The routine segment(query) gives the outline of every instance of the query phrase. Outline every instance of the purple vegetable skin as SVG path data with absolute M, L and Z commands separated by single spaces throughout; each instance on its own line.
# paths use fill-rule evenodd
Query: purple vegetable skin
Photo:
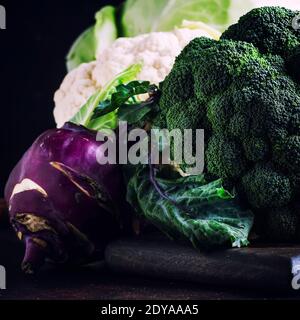
M 101 142 L 96 142 L 96 133 L 83 127 L 68 123 L 63 128 L 50 130 L 41 135 L 28 150 L 12 172 L 7 183 L 5 191 L 5 197 L 9 206 L 10 220 L 19 238 L 24 241 L 26 249 L 22 267 L 25 272 L 32 273 L 42 266 L 46 258 L 58 263 L 80 263 L 88 260 L 97 252 L 103 250 L 105 244 L 119 233 L 121 228 L 120 211 L 123 216 L 126 210 L 125 193 L 123 184 L 121 168 L 117 165 L 110 164 L 100 165 L 97 161 L 96 155 L 101 156 Z

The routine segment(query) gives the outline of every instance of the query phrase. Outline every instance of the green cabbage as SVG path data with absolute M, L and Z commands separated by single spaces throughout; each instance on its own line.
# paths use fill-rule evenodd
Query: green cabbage
M 80 35 L 71 48 L 66 58 L 67 62 L 67 67 L 68 71 L 70 71 L 80 65 L 80 64 L 89 62 L 95 60 L 98 54 L 99 54 L 115 40 L 118 36 L 117 32 L 116 19 L 116 9 L 112 6 L 104 6 L 101 10 L 97 12 L 95 16 L 96 20 L 96 24 L 85 31 L 84 33 Z
M 96 13 L 96 24 L 84 32 L 74 43 L 67 57 L 67 67 L 69 71 L 73 69 L 82 63 L 95 60 L 98 55 L 118 37 L 130 37 L 146 33 L 157 31 L 170 31 L 177 27 L 181 27 L 184 20 L 199 21 L 207 24 L 222 32 L 232 24 L 237 22 L 240 17 L 255 7 L 268 6 L 284 6 L 296 10 L 300 10 L 300 0 L 150 0 L 128 0 L 124 2 L 121 11 L 117 13 L 118 9 L 112 6 L 106 6 Z M 117 26 L 120 26 L 119 31 Z
M 78 38 L 72 46 L 66 58 L 67 66 L 67 70 L 70 71 L 74 69 L 81 64 L 85 62 L 89 62 L 95 60 L 95 44 L 94 31 L 94 27 L 90 27 L 90 28 L 83 32 Z
M 183 20 L 191 20 L 203 22 L 217 29 L 222 32 L 232 24 L 237 22 L 240 17 L 256 7 L 269 6 L 283 6 L 295 10 L 300 9 L 300 0 L 150 0 L 127 0 L 124 5 L 124 10 L 121 22 L 124 36 L 134 36 L 155 31 L 170 31 L 176 26 L 180 26 Z
M 180 26 L 183 20 L 189 20 L 200 21 L 215 26 L 228 24 L 229 18 L 228 12 L 232 1 L 229 0 L 154 0 L 150 1 L 140 0 L 127 0 L 125 4 L 121 23 L 124 35 L 130 37 L 130 36 L 157 31 L 170 31 L 176 26 Z

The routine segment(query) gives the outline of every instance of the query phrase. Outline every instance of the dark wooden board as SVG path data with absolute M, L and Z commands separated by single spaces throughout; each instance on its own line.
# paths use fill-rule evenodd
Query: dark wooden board
M 46 266 L 34 277 L 29 277 L 21 273 L 20 264 L 24 251 L 24 246 L 17 238 L 10 228 L 0 228 L 0 264 L 5 266 L 7 271 L 7 290 L 0 290 L 0 300 L 5 299 L 27 299 L 31 300 L 40 299 L 59 299 L 93 299 L 97 300 L 106 299 L 162 299 L 166 300 L 187 299 L 199 300 L 206 299 L 222 300 L 225 299 L 299 299 L 297 294 L 273 290 L 266 291 L 260 290 L 249 290 L 239 289 L 237 286 L 229 288 L 219 283 L 215 285 L 209 284 L 200 284 L 191 279 L 193 281 L 178 281 L 171 279 L 176 277 L 161 273 L 159 262 L 156 273 L 150 275 L 158 278 L 149 277 L 149 273 L 135 272 L 139 270 L 131 270 L 131 275 L 126 272 L 119 273 L 114 272 L 108 268 L 101 262 L 86 266 L 70 269 L 56 268 L 52 266 Z M 123 258 L 118 262 L 128 265 Z M 156 276 L 160 271 L 160 277 Z M 131 246 L 132 250 L 136 247 Z M 111 246 L 115 247 L 116 243 Z M 118 272 L 121 270 L 117 268 Z
M 177 280 L 181 280 L 209 285 L 215 285 L 224 287 L 247 288 L 268 290 L 293 291 L 291 284 L 292 277 L 291 268 L 291 257 L 296 256 L 300 254 L 300 246 L 293 246 L 279 247 L 271 246 L 242 248 L 221 250 L 216 252 L 205 253 L 185 245 L 180 245 L 163 238 L 145 239 L 128 239 L 120 240 L 110 244 L 107 248 L 106 253 L 106 260 L 107 264 L 114 272 L 132 274 L 156 278 Z
M 50 266 L 46 266 L 34 277 L 29 277 L 21 273 L 20 264 L 24 251 L 22 243 L 18 241 L 11 229 L 2 229 L 0 226 L 0 264 L 5 266 L 7 271 L 7 290 L 0 290 L 0 300 L 16 300 L 20 299 L 24 300 L 57 300 L 76 299 L 80 300 L 89 299 L 93 300 L 112 299 L 128 299 L 132 300 L 143 299 L 149 299 L 178 300 L 176 299 L 192 300 L 255 299 L 297 299 L 297 296 L 288 294 L 281 292 L 268 292 L 241 290 L 219 286 L 201 285 L 190 282 L 181 282 L 165 279 L 152 279 L 149 277 L 124 274 L 116 274 L 104 266 L 102 261 L 91 265 L 70 269 L 55 268 Z

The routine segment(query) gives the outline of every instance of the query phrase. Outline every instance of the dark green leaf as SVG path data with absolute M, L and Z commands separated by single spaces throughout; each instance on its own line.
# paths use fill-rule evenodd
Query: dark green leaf
M 80 65 L 80 64 L 88 62 L 95 60 L 96 56 L 95 55 L 96 48 L 95 44 L 94 27 L 91 27 L 81 34 L 72 46 L 66 58 L 67 62 L 67 67 L 68 71 L 70 71 L 74 69 Z
M 131 104 L 133 105 L 128 104 L 123 106 L 119 108 L 118 113 L 119 120 L 123 121 L 127 121 L 130 124 L 134 124 L 142 120 L 148 113 L 152 111 L 152 101 L 151 103 Z
M 155 225 L 170 237 L 177 240 L 182 239 L 188 240 L 196 247 L 202 247 L 211 248 L 230 244 L 234 247 L 244 246 L 248 244 L 248 235 L 253 223 L 253 215 L 251 211 L 241 208 L 233 196 L 222 187 L 222 181 L 218 180 L 210 183 L 206 182 L 203 175 L 186 177 L 181 177 L 177 179 L 168 179 L 156 177 L 156 181 L 161 191 L 160 193 L 151 181 L 149 173 L 149 166 L 139 166 L 134 173 L 130 172 L 131 178 L 129 178 L 127 197 L 128 202 L 134 207 L 139 214 Z
M 119 109 L 118 115 L 120 116 L 120 120 L 125 120 L 131 123 L 134 121 L 133 117 L 135 112 L 137 112 L 136 119 L 141 120 L 145 115 L 151 111 L 150 104 L 153 100 L 146 102 L 148 103 L 143 102 L 137 103 L 135 96 L 148 93 L 150 89 L 153 90 L 153 85 L 150 85 L 150 82 L 146 81 L 133 81 L 127 84 L 121 84 L 117 86 L 115 92 L 112 94 L 110 99 L 99 103 L 94 112 L 92 119 L 94 120 L 107 114 Z M 134 110 L 130 110 L 131 107 Z
M 101 102 L 100 102 L 98 106 L 96 108 L 91 119 L 92 120 L 94 120 L 101 117 L 106 115 L 116 110 L 116 106 L 111 103 L 111 100 L 106 100 Z

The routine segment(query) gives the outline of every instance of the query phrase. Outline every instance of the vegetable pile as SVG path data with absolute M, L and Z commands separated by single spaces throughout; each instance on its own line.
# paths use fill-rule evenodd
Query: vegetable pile
M 208 25 L 221 32 L 225 30 L 231 25 L 237 22 L 240 17 L 255 8 L 266 6 L 282 6 L 294 10 L 300 10 L 300 5 L 298 0 L 243 0 L 242 2 L 239 0 L 167 0 L 125 0 L 121 7 L 105 6 L 95 14 L 96 23 L 80 35 L 73 45 L 68 54 L 67 59 L 67 64 L 68 70 L 72 70 L 81 64 L 93 61 L 118 38 L 126 38 L 135 37 L 139 35 L 173 31 L 175 27 L 181 26 L 183 21 L 186 20 L 197 22 L 191 29 L 201 29 L 205 31 L 209 30 Z
M 46 131 L 32 145 L 12 172 L 6 186 L 5 197 L 9 205 L 10 220 L 19 238 L 25 242 L 26 249 L 22 267 L 25 272 L 34 273 L 47 260 L 57 263 L 82 263 L 98 258 L 108 242 L 123 233 L 132 233 L 131 221 L 137 218 L 157 228 L 174 240 L 189 243 L 204 250 L 225 247 L 239 247 L 248 245 L 252 226 L 259 236 L 274 241 L 300 241 L 300 78 L 298 70 L 300 63 L 300 29 L 295 28 L 294 22 L 300 12 L 281 7 L 265 7 L 254 9 L 242 17 L 219 37 L 215 31 L 201 22 L 185 22 L 186 30 L 175 28 L 185 18 L 212 22 L 204 17 L 209 14 L 215 26 L 222 30 L 229 20 L 229 5 L 227 0 L 221 15 L 213 15 L 216 11 L 204 1 L 153 1 L 158 7 L 147 1 L 149 19 L 141 19 L 142 0 L 126 2 L 121 15 L 112 7 L 106 7 L 97 14 L 97 24 L 85 32 L 74 45 L 68 57 L 68 68 L 76 67 L 67 77 L 56 97 L 69 110 L 56 117 L 60 128 Z M 205 169 L 202 175 L 185 175 L 188 164 L 153 164 L 149 161 L 137 164 L 99 163 L 107 157 L 106 143 L 98 139 L 98 132 L 123 135 L 119 121 L 126 121 L 129 129 L 144 129 L 147 138 L 152 137 L 149 129 L 205 129 Z M 126 60 L 135 48 L 142 48 L 143 40 L 155 45 L 151 49 L 169 66 L 152 82 L 153 74 L 145 67 L 147 58 L 152 65 L 163 65 L 146 49 L 146 54 Z M 182 41 L 176 50 L 163 56 L 160 51 L 169 46 L 177 35 Z M 104 70 L 120 60 L 127 61 L 121 68 L 117 67 L 106 77 Z M 137 37 L 116 39 L 120 34 L 119 22 L 124 35 Z M 93 76 L 102 77 L 102 82 L 95 84 Z M 151 160 L 149 149 L 143 157 Z M 205 7 L 208 11 L 198 10 L 197 5 Z M 144 35 L 139 33 L 163 31 Z M 119 148 L 114 157 L 119 159 Z M 72 98 L 79 102 L 72 105 Z
M 254 8 L 267 5 L 282 6 L 300 10 L 300 2 L 296 0 L 199 0 L 126 0 L 121 7 L 106 6 L 95 14 L 96 23 L 82 34 L 73 44 L 67 57 L 67 68 L 69 72 L 54 96 L 55 104 L 54 115 L 58 128 L 71 119 L 90 96 L 110 81 L 119 73 L 132 64 L 143 62 L 143 67 L 137 79 L 157 84 L 165 79 L 174 64 L 175 58 L 192 39 L 203 36 L 218 40 L 221 32 L 232 24 L 237 22 L 240 16 Z
M 218 39 L 221 34 L 204 24 L 198 23 L 185 22 L 182 26 L 169 32 L 154 32 L 133 37 L 127 38 L 119 38 L 112 43 L 107 47 L 102 49 L 97 55 L 97 59 L 90 62 L 81 64 L 76 68 L 68 73 L 54 97 L 55 103 L 54 116 L 59 127 L 71 119 L 86 101 L 90 95 L 100 89 L 120 72 L 134 63 L 143 63 L 141 71 L 137 77 L 140 80 L 146 80 L 156 84 L 162 81 L 170 71 L 173 65 L 175 58 L 188 43 L 193 39 L 200 36 L 212 37 Z
M 141 65 L 133 65 L 120 74 L 102 90 L 93 95 L 72 120 L 61 128 L 47 131 L 38 138 L 25 154 L 12 172 L 7 183 L 5 196 L 9 206 L 10 220 L 20 240 L 25 242 L 26 250 L 21 268 L 27 273 L 35 273 L 47 259 L 56 263 L 77 264 L 99 259 L 107 242 L 123 233 L 131 233 L 130 221 L 135 214 L 156 226 L 173 239 L 190 242 L 196 247 L 211 248 L 222 246 L 240 247 L 248 244 L 248 235 L 253 223 L 253 216 L 251 211 L 241 205 L 235 195 L 224 189 L 221 179 L 208 183 L 203 175 L 192 177 L 180 177 L 171 167 L 166 170 L 162 166 L 144 165 L 140 164 L 136 165 L 101 164 L 101 157 L 107 157 L 103 142 L 97 141 L 97 130 L 115 128 L 117 133 L 116 123 L 119 118 L 134 127 L 142 124 L 145 119 L 153 118 L 157 111 L 157 88 L 148 82 L 131 81 L 140 69 Z M 145 101 L 137 101 L 135 96 L 147 93 L 150 97 Z M 161 176 L 160 172 L 165 170 L 167 174 Z

